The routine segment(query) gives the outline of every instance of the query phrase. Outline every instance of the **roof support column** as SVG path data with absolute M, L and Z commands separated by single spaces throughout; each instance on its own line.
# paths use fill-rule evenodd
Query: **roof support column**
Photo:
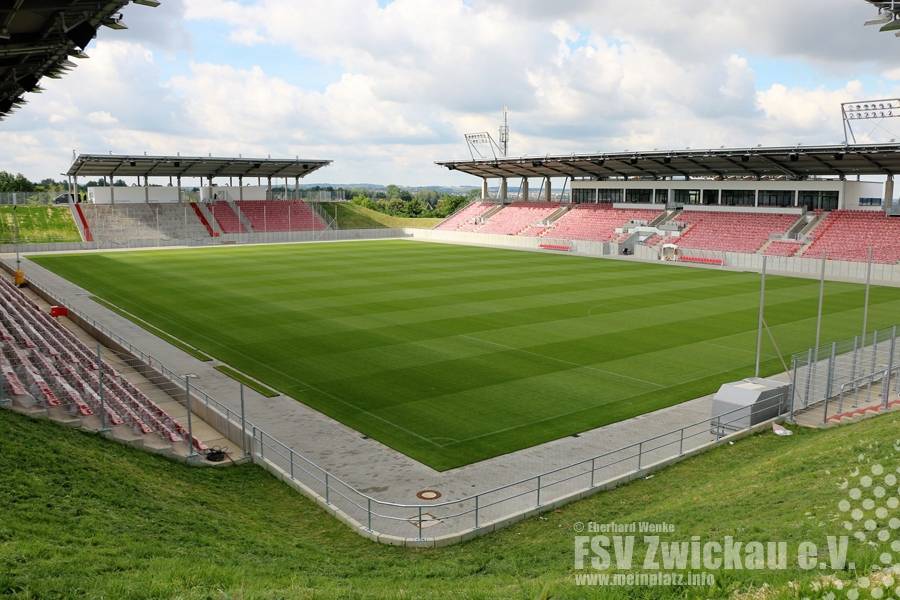
M 210 176 L 208 176 L 208 193 L 207 197 L 209 203 L 213 201 L 213 178 L 210 174 Z
M 758 207 L 759 205 L 759 190 L 757 187 L 754 191 L 754 207 Z
M 239 192 L 238 196 L 240 201 L 243 201 L 243 175 L 239 176 L 238 175 Z
M 181 177 L 180 175 L 176 177 L 177 187 L 177 199 L 178 203 L 182 203 L 183 201 L 182 190 Z
M 149 203 L 149 190 L 148 177 L 145 173 L 144 178 L 144 191 L 145 203 Z
M 798 208 L 799 204 L 799 189 L 796 189 L 794 192 L 793 206 Z
M 720 188 L 718 189 L 717 200 L 717 205 L 721 206 L 722 202 L 722 189 Z
M 78 202 L 80 199 L 78 183 L 78 177 L 76 174 L 73 178 L 75 196 L 74 197 L 74 202 Z
M 115 194 L 114 177 L 114 173 L 110 173 L 110 203 L 113 204 L 115 203 Z
M 502 177 L 501 179 L 499 191 L 499 199 L 502 203 L 506 203 L 508 199 L 508 182 L 506 177 Z
M 489 192 L 488 179 L 485 177 L 482 178 L 481 193 L 481 200 L 485 200 L 489 199 Z
M 523 177 L 521 181 L 520 188 L 520 195 L 523 201 L 529 201 L 529 182 L 527 177 Z
M 295 200 L 300 200 L 300 186 L 299 182 L 300 178 L 299 176 L 295 176 L 294 197 Z
M 883 202 L 882 201 L 883 208 L 886 214 L 891 214 L 893 211 L 893 193 L 894 187 L 893 174 L 888 174 L 884 185 Z
M 272 183 L 271 176 L 270 176 L 268 177 L 267 178 L 267 189 L 266 198 L 267 200 L 271 199 L 272 191 Z
M 544 202 L 552 202 L 552 181 L 549 176 L 544 178 Z

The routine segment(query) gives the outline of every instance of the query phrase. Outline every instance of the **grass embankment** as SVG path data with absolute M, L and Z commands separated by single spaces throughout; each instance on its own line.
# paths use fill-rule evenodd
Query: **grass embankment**
M 345 243 L 276 245 L 34 256 L 36 261 L 159 330 L 265 384 L 435 468 L 443 470 L 580 432 L 715 392 L 722 383 L 753 375 L 759 295 L 758 274 L 398 240 Z M 766 320 L 783 353 L 803 351 L 814 342 L 818 281 L 772 276 L 767 279 Z M 822 340 L 843 339 L 857 335 L 862 321 L 864 286 L 827 282 Z M 870 328 L 893 325 L 900 313 L 900 288 L 872 287 L 868 320 Z M 762 373 L 784 370 L 767 338 Z
M 2 205 L 0 209 L 0 243 L 13 243 L 16 238 L 16 219 L 18 223 L 19 242 L 26 243 L 77 242 L 82 241 L 72 218 L 70 210 L 67 205 L 20 205 L 16 206 Z
M 810 540 L 824 547 L 826 536 L 843 534 L 838 503 L 848 495 L 839 485 L 864 455 L 863 470 L 878 461 L 892 470 L 898 453 L 892 448 L 900 420 L 895 414 L 828 431 L 801 431 L 785 439 L 764 433 L 715 450 L 618 489 L 598 495 L 457 547 L 419 551 L 379 545 L 361 538 L 300 495 L 253 465 L 222 469 L 191 468 L 84 433 L 0 410 L 0 596 L 17 599 L 49 598 L 182 599 L 366 598 L 479 599 L 512 598 L 763 598 L 767 600 L 823 596 L 811 587 L 826 571 L 800 571 L 793 557 L 785 570 L 718 570 L 715 585 L 694 588 L 633 586 L 602 588 L 577 587 L 574 583 L 575 523 L 672 523 L 677 530 L 663 541 L 689 540 L 695 534 L 705 542 L 730 535 L 741 541 L 786 541 L 793 553 L 800 541 Z M 879 550 L 850 540 L 848 558 L 861 566 L 875 563 Z M 767 594 L 738 595 L 765 585 L 770 586 Z M 880 528 L 898 513 L 896 509 L 878 522 Z M 638 562 L 643 561 L 643 543 L 638 541 Z M 837 574 L 846 580 L 856 575 L 850 571 Z
M 350 203 L 323 203 L 321 205 L 327 214 L 334 218 L 337 223 L 339 229 L 367 229 L 412 227 L 413 228 L 432 228 L 443 220 L 439 218 L 412 218 L 392 216 L 367 208 Z

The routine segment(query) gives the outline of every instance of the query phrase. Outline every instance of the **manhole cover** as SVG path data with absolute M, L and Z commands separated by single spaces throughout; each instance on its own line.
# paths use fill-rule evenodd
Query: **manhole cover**
M 435 500 L 441 497 L 441 493 L 435 490 L 423 490 L 416 493 L 416 495 L 419 499 L 426 500 Z

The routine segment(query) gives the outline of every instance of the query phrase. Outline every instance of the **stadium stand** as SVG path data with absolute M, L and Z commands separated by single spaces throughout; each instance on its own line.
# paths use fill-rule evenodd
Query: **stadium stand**
M 192 239 L 209 237 L 208 231 L 187 204 L 160 203 L 156 204 L 134 203 L 136 204 L 81 204 L 77 205 L 86 222 L 85 233 L 90 232 L 93 239 L 100 241 L 146 240 L 169 239 Z
M 314 231 L 319 231 L 328 228 L 324 222 L 306 202 L 299 201 L 260 200 L 256 201 L 245 200 L 236 202 L 239 209 L 250 221 L 255 232 Z
M 587 204 L 579 204 L 564 214 L 549 228 L 543 232 L 543 236 L 564 239 L 599 241 L 610 241 L 616 234 L 616 229 L 622 227 L 632 221 L 647 223 L 660 215 L 660 211 L 649 209 L 618 209 L 609 207 L 605 205 Z
M 881 263 L 897 263 L 900 259 L 900 218 L 887 216 L 879 211 L 836 210 L 829 213 L 811 232 L 812 242 L 802 255 L 806 257 L 819 258 L 824 255 L 833 260 L 858 261 L 866 261 L 869 246 L 873 249 L 873 261 Z
M 208 205 L 215 220 L 217 222 L 223 233 L 245 233 L 247 232 L 240 219 L 227 201 L 219 200 Z
M 156 436 L 166 444 L 182 443 L 189 434 L 182 425 L 106 362 L 96 360 L 96 355 L 76 336 L 42 311 L 9 282 L 0 279 L 0 345 L 0 371 L 5 394 L 28 408 L 61 410 L 74 417 L 91 417 L 105 413 L 107 424 L 113 427 L 124 426 L 138 436 Z M 190 442 L 199 451 L 206 451 L 206 445 L 195 436 Z
M 477 201 L 469 204 L 446 219 L 439 224 L 435 229 L 448 230 L 458 230 L 461 226 L 474 220 L 481 215 L 497 205 L 492 203 L 481 201 Z
M 802 242 L 798 240 L 773 240 L 763 250 L 763 254 L 770 256 L 775 256 L 790 257 L 795 256 L 802 246 Z
M 675 218 L 675 222 L 687 226 L 675 243 L 682 248 L 716 251 L 725 251 L 755 253 L 775 234 L 783 234 L 798 220 L 796 215 L 742 213 L 738 212 L 684 211 Z
M 477 231 L 481 233 L 511 235 L 519 235 L 527 228 L 547 218 L 560 208 L 559 204 L 549 203 L 523 202 L 516 202 L 506 206 L 489 218 Z

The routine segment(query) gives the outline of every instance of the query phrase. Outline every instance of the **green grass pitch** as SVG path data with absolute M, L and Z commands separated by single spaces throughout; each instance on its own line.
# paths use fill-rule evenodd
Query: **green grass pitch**
M 484 248 L 392 240 L 376 241 L 33 256 L 33 260 L 159 328 L 276 389 L 438 470 L 448 469 L 618 421 L 713 392 L 721 383 L 752 375 L 760 277 L 754 274 Z M 783 354 L 806 349 L 814 339 L 818 281 L 772 276 L 767 280 L 767 320 Z M 862 318 L 863 286 L 828 282 L 822 341 L 858 335 Z M 871 328 L 892 325 L 900 314 L 900 288 L 873 287 L 869 320 Z M 771 345 L 766 345 L 764 372 L 783 371 Z

